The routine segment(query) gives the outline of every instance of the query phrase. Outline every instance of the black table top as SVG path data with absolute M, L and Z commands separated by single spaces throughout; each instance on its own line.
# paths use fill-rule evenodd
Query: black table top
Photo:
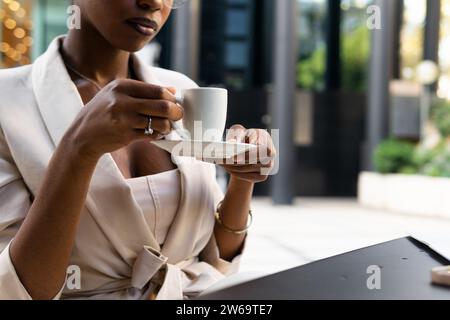
M 245 283 L 200 297 L 203 300 L 289 300 L 336 299 L 340 300 L 353 299 L 359 300 L 374 299 L 390 300 L 395 299 L 407 300 L 450 299 L 450 288 L 438 286 L 431 284 L 431 269 L 438 266 L 450 265 L 448 260 L 414 238 L 408 237 L 365 248 L 322 260 Z M 381 289 L 369 290 L 367 282 L 372 273 L 368 274 L 368 266 L 378 266 Z

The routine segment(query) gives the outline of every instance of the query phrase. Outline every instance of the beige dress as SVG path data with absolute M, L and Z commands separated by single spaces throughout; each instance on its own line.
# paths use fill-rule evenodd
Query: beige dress
M 155 299 L 181 299 L 195 296 L 227 276 L 237 272 L 241 255 L 230 261 L 221 260 L 213 230 L 215 221 L 214 214 L 216 206 L 223 198 L 223 193 L 217 183 L 215 166 L 189 158 L 172 156 L 179 171 L 126 181 L 110 154 L 105 154 L 100 160 L 92 177 L 85 205 L 83 209 L 69 265 L 78 267 L 81 272 L 81 287 L 75 288 L 65 285 L 54 299 L 146 299 L 160 286 Z M 62 137 L 83 107 L 82 100 L 66 69 L 59 51 L 62 37 L 54 40 L 44 55 L 38 58 L 33 65 L 0 71 L 0 299 L 32 299 L 17 274 L 9 255 L 9 247 L 27 214 L 34 196 L 38 193 L 49 162 Z M 192 80 L 177 72 L 147 66 L 133 55 L 132 60 L 138 79 L 155 85 L 175 87 L 178 91 L 197 86 Z
M 178 169 L 158 174 L 126 180 L 130 186 L 135 199 L 141 208 L 146 222 L 159 244 L 163 246 L 165 240 L 171 225 L 176 215 L 178 209 L 181 196 L 181 191 L 180 174 Z

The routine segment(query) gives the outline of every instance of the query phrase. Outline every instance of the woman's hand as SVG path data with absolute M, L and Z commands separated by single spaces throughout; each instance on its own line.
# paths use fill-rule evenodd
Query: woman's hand
M 96 160 L 104 154 L 116 151 L 138 140 L 157 140 L 168 134 L 172 129 L 170 121 L 179 121 L 183 116 L 183 110 L 176 102 L 174 89 L 170 89 L 148 84 L 140 81 L 130 80 L 116 80 L 107 85 L 88 103 L 70 127 L 65 136 L 66 141 L 76 148 L 76 152 L 83 158 Z M 147 136 L 143 133 L 148 124 L 148 116 L 152 117 L 152 127 L 154 134 Z
M 232 177 L 238 180 L 252 183 L 256 183 L 266 181 L 270 173 L 274 166 L 274 160 L 276 155 L 276 151 L 271 137 L 267 131 L 260 129 L 247 129 L 240 125 L 234 125 L 229 131 L 227 135 L 227 141 L 230 142 L 249 143 L 257 146 L 256 152 L 247 152 L 246 154 L 235 157 L 234 162 L 232 163 L 226 162 L 222 166 Z

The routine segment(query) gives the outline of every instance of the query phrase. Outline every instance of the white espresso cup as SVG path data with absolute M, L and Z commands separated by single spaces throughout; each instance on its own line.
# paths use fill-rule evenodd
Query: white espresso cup
M 177 128 L 175 129 L 183 139 L 187 139 L 199 141 L 214 142 L 218 142 L 222 141 L 226 123 L 228 103 L 228 90 L 221 88 L 206 87 L 204 88 L 197 88 L 187 89 L 182 91 L 182 97 L 178 99 L 184 110 L 184 115 L 182 121 L 184 130 Z M 181 134 L 179 131 L 185 131 Z

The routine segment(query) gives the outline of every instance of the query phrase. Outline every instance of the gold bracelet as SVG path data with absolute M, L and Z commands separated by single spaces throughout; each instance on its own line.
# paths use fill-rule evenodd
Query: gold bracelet
M 249 214 L 250 220 L 246 228 L 242 230 L 235 230 L 226 226 L 223 222 L 220 216 L 220 212 L 219 212 L 223 202 L 222 200 L 218 205 L 215 214 L 216 221 L 224 228 L 224 230 L 228 232 L 233 234 L 240 235 L 246 233 L 248 233 L 247 232 L 251 226 L 253 221 L 252 211 L 250 210 L 249 209 Z

